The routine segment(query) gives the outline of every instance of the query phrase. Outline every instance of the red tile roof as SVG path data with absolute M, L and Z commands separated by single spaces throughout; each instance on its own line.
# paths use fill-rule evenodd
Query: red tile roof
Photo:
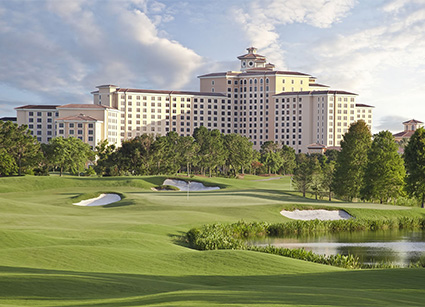
M 314 91 L 308 91 L 288 92 L 283 92 L 272 96 L 283 96 L 302 95 L 321 95 L 325 94 L 338 95 L 353 95 L 357 96 L 358 94 L 353 93 L 344 91 L 336 90 L 321 90 L 317 91 L 313 90 Z
M 423 122 L 413 119 L 403 122 L 403 124 L 423 124 Z
M 115 109 L 107 106 L 92 104 L 65 104 L 67 105 L 58 106 L 58 109 L 63 108 L 67 108 L 82 109 L 80 108 L 89 109 L 87 108 L 96 109 Z
M 103 88 L 108 87 L 106 88 L 113 87 L 117 88 L 120 86 L 109 84 L 107 85 L 100 85 L 95 87 L 98 88 Z
M 225 94 L 218 93 L 204 92 L 183 91 L 176 91 L 160 90 L 156 90 L 136 89 L 125 88 L 121 88 L 116 92 L 120 92 L 141 93 L 150 93 L 157 94 L 178 95 L 191 95 L 206 96 L 227 97 Z
M 309 86 L 316 87 L 327 87 L 328 89 L 329 86 L 321 84 L 315 83 L 310 83 Z
M 99 120 L 91 116 L 87 116 L 83 114 L 78 115 L 65 117 L 64 117 L 56 119 L 56 121 L 64 120 L 81 121 L 99 121 Z
M 60 106 L 58 105 L 27 105 L 23 106 L 14 108 L 17 109 L 41 109 L 39 110 L 46 109 L 55 109 Z
M 249 53 L 236 57 L 241 60 L 244 59 L 265 59 L 265 56 L 254 53 Z
M 251 69 L 244 72 L 232 72 L 234 71 L 226 72 L 212 73 L 199 76 L 197 77 L 199 78 L 208 77 L 231 76 L 235 76 L 242 77 L 248 75 L 246 74 L 253 75 L 284 75 L 305 76 L 311 76 L 309 75 L 304 73 L 291 71 L 271 71 L 259 72 L 255 70 Z M 266 71 L 266 68 L 262 69 Z
M 415 131 L 409 130 L 410 131 L 405 131 L 394 134 L 393 135 L 394 137 L 401 138 L 409 138 L 413 135 Z
M 364 104 L 356 104 L 356 107 L 365 107 L 374 108 L 374 106 L 372 106 Z

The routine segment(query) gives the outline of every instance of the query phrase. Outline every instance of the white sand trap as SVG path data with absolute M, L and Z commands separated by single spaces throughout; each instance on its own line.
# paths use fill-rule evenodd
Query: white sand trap
M 297 210 L 299 209 L 292 211 L 283 210 L 280 212 L 282 215 L 291 219 L 302 220 L 312 220 L 316 219 L 321 220 L 336 220 L 349 219 L 353 217 L 343 210 L 325 210 L 321 209 L 317 210 Z
M 216 190 L 221 189 L 218 187 L 207 187 L 202 184 L 203 183 L 197 182 L 189 182 L 189 185 L 186 181 L 180 180 L 170 179 L 166 179 L 163 183 L 163 185 L 168 185 L 176 187 L 180 189 L 180 191 L 201 191 Z
M 116 194 L 101 194 L 99 197 L 85 200 L 81 201 L 79 203 L 75 203 L 72 205 L 83 206 L 102 206 L 117 202 L 121 200 L 120 196 Z

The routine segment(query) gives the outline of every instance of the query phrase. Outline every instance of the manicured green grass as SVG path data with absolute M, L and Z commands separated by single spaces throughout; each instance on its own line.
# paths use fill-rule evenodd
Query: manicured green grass
M 287 221 L 279 212 L 284 208 L 301 206 L 340 207 L 359 217 L 379 218 L 383 216 L 424 216 L 425 210 L 371 204 L 316 201 L 301 198 L 290 189 L 289 178 L 259 182 L 267 177 L 247 176 L 243 179 L 207 178 L 195 177 L 201 181 L 226 187 L 222 190 L 201 192 L 150 191 L 151 187 L 161 185 L 165 177 L 122 177 L 118 178 L 28 177 L 0 178 L 0 304 L 14 306 L 227 306 L 245 306 L 320 305 L 332 306 L 405 305 L 422 305 L 425 297 L 422 281 L 425 273 L 420 269 L 408 269 L 352 271 L 251 251 L 198 251 L 186 248 L 178 238 L 190 228 L 216 222 L 256 221 L 279 222 Z M 121 193 L 126 197 L 120 202 L 102 207 L 77 207 L 71 203 L 105 191 Z

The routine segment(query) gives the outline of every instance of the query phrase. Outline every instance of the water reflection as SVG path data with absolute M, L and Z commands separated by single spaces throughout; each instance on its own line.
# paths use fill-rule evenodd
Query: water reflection
M 262 246 L 270 244 L 278 247 L 293 248 L 303 248 L 318 254 L 333 255 L 338 254 L 345 255 L 352 254 L 358 256 L 362 262 L 368 264 L 376 262 L 385 261 L 404 266 L 409 265 L 410 262 L 417 262 L 421 257 L 425 257 L 425 231 L 419 231 L 388 230 L 384 231 L 340 232 L 342 233 L 313 235 L 303 236 L 288 236 L 284 238 L 266 238 L 260 241 L 251 242 L 254 244 Z

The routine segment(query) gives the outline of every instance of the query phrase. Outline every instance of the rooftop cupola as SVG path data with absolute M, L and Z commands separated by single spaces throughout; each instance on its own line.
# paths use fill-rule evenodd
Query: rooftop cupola
M 239 55 L 238 59 L 241 60 L 241 71 L 244 71 L 253 69 L 260 70 L 265 69 L 269 70 L 273 67 L 269 66 L 266 67 L 266 57 L 261 55 L 257 54 L 257 48 L 253 47 L 248 47 L 250 48 L 247 48 L 248 53 L 240 56 Z

